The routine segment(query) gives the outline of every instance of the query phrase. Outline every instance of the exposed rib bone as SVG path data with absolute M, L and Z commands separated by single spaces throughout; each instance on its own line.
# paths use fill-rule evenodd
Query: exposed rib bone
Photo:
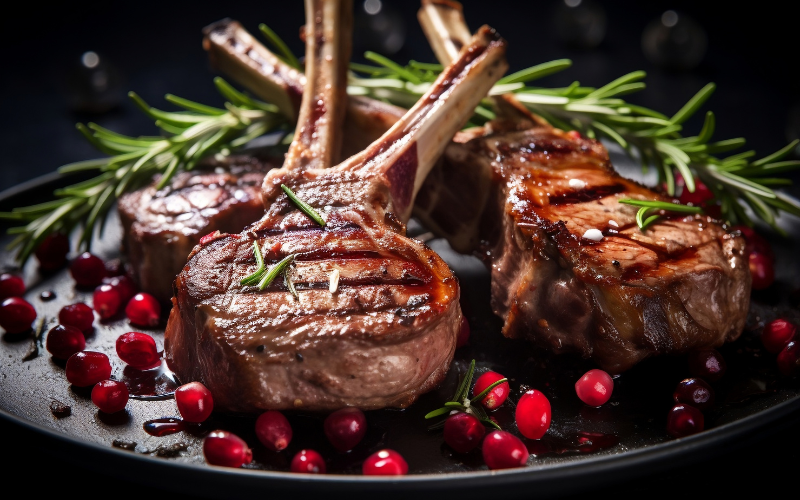
M 507 69 L 505 58 L 505 43 L 491 28 L 484 26 L 478 31 L 469 44 L 456 60 L 443 71 L 428 91 L 408 113 L 367 150 L 339 165 L 338 169 L 356 171 L 363 176 L 380 176 L 388 186 L 392 197 L 393 210 L 403 221 L 408 219 L 417 192 L 433 166 L 453 136 L 469 118 L 480 100 Z
M 287 65 L 249 33 L 236 20 L 224 19 L 205 28 L 203 46 L 207 50 L 213 66 L 263 99 L 276 104 L 289 119 L 296 120 L 306 79 L 304 74 Z M 405 114 L 406 110 L 375 100 L 359 96 L 347 97 L 342 149 L 341 155 L 333 160 L 337 163 L 363 150 L 378 138 Z
M 442 64 L 446 64 L 455 59 L 462 48 L 469 43 L 471 35 L 463 16 L 463 10 L 460 3 L 447 0 L 422 0 L 422 6 L 418 13 L 418 19 L 428 40 L 437 58 Z
M 350 57 L 352 36 L 352 0 L 306 0 L 306 83 L 293 142 L 290 147 L 283 168 L 328 168 L 338 156 L 341 147 L 342 125 L 344 119 L 347 78 L 347 65 Z

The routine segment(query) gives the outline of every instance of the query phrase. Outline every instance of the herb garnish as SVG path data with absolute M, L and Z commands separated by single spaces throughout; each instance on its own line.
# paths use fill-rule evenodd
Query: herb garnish
M 689 206 L 675 203 L 649 200 L 621 199 L 618 202 L 621 203 L 641 207 L 638 211 L 636 217 L 636 221 L 639 228 L 643 230 L 661 216 L 659 215 L 654 215 L 646 216 L 651 212 L 659 210 L 683 213 L 700 214 L 703 210 L 699 207 Z
M 259 290 L 263 290 L 273 282 L 275 278 L 283 272 L 293 261 L 296 254 L 291 254 L 285 257 L 268 270 L 267 270 L 258 241 L 254 241 L 254 251 L 257 267 L 255 272 L 241 280 L 240 284 L 244 286 L 258 286 Z M 294 288 L 292 284 L 290 291 Z M 292 294 L 296 296 L 296 291 Z
M 288 186 L 281 184 L 282 189 L 293 203 L 298 206 L 298 208 L 315 221 L 321 226 L 324 227 L 326 224 L 325 220 L 309 205 L 305 202 L 299 199 L 295 194 Z
M 480 404 L 480 401 L 493 389 L 497 386 L 508 381 L 508 378 L 503 378 L 493 383 L 479 394 L 470 399 L 468 397 L 475 370 L 475 360 L 473 359 L 470 364 L 465 376 L 462 378 L 454 395 L 450 401 L 446 402 L 442 408 L 432 411 L 425 415 L 425 419 L 435 418 L 455 411 L 459 411 L 471 414 L 477 418 L 483 423 L 499 430 L 502 430 L 494 421 L 489 418 L 486 412 Z M 444 420 L 429 427 L 432 430 L 444 426 Z

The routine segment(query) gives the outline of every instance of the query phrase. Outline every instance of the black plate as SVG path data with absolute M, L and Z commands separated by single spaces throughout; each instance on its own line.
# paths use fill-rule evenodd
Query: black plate
M 715 387 L 718 404 L 706 414 L 706 432 L 674 441 L 665 433 L 665 421 L 674 385 L 689 374 L 683 357 L 651 359 L 616 379 L 612 400 L 597 410 L 579 402 L 571 385 L 592 364 L 569 356 L 553 357 L 499 335 L 501 322 L 489 311 L 489 274 L 475 258 L 454 254 L 442 240 L 429 243 L 451 265 L 461 279 L 463 308 L 473 330 L 470 345 L 459 350 L 446 383 L 407 409 L 368 412 L 369 431 L 363 442 L 349 454 L 338 454 L 328 446 L 321 432 L 321 415 L 290 413 L 295 437 L 289 449 L 279 454 L 266 451 L 253 436 L 253 417 L 215 415 L 212 421 L 193 431 L 160 438 L 148 436 L 141 428 L 147 419 L 177 415 L 173 401 L 131 401 L 125 413 L 109 416 L 98 413 L 85 391 L 71 389 L 63 374 L 63 363 L 53 361 L 42 347 L 33 359 L 22 361 L 33 345 L 30 336 L 4 335 L 1 342 L 0 416 L 29 430 L 33 440 L 60 456 L 90 464 L 93 469 L 132 480 L 176 486 L 186 493 L 227 495 L 250 492 L 296 492 L 301 485 L 305 493 L 379 492 L 383 495 L 404 496 L 413 491 L 459 490 L 469 497 L 487 494 L 502 484 L 504 495 L 536 492 L 539 496 L 588 488 L 620 476 L 629 477 L 677 462 L 690 463 L 776 424 L 800 408 L 800 381 L 779 376 L 773 357 L 762 351 L 756 335 L 759 325 L 779 315 L 800 319 L 791 291 L 799 277 L 792 258 L 792 241 L 773 241 L 779 261 L 781 282 L 765 293 L 755 296 L 747 329 L 740 340 L 721 349 L 729 365 L 728 373 Z M 534 453 L 526 468 L 495 472 L 485 470 L 478 450 L 461 457 L 443 445 L 440 433 L 427 431 L 423 415 L 450 397 L 458 376 L 473 357 L 481 370 L 493 369 L 510 377 L 514 401 L 523 386 L 541 389 L 553 404 L 553 425 L 544 440 L 526 442 Z M 24 269 L 29 299 L 45 319 L 45 332 L 63 304 L 92 299 L 90 291 L 76 290 L 66 270 L 47 276 L 41 275 L 33 262 Z M 255 460 L 249 469 L 225 469 L 206 466 L 200 448 L 202 434 L 216 427 L 228 428 L 246 439 L 254 449 Z M 400 478 L 374 478 L 358 476 L 362 459 L 384 446 L 398 450 L 410 464 L 410 475 Z M 0 194 L 0 211 L 46 199 L 60 181 L 51 175 Z M 117 377 L 123 376 L 122 365 L 114 354 L 114 342 L 119 334 L 132 329 L 122 318 L 97 326 L 87 340 L 87 349 L 109 352 Z M 328 460 L 329 471 L 337 475 L 313 476 L 286 473 L 291 455 L 305 446 L 319 450 Z M 106 258 L 117 257 L 120 235 L 116 218 L 110 219 L 105 235 L 95 242 L 95 252 Z M 56 419 L 48 409 L 53 398 L 71 406 L 72 416 Z M 494 415 L 503 427 L 514 431 L 512 406 L 508 403 Z M 580 451 L 577 439 L 581 432 L 595 433 L 590 452 Z M 159 458 L 174 445 L 187 447 L 174 458 Z M 113 447 L 114 440 L 137 444 L 132 452 Z M 45 302 L 38 296 L 45 290 L 55 291 L 57 299 Z M 163 328 L 150 331 L 160 343 L 163 339 Z M 2 254 L 2 265 L 11 266 L 11 255 Z M 425 231 L 412 223 L 409 231 Z

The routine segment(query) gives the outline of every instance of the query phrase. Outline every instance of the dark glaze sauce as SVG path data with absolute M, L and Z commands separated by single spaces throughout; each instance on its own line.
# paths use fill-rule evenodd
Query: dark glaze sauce
M 139 370 L 127 365 L 122 374 L 121 380 L 128 388 L 131 399 L 148 400 L 157 400 L 170 399 L 174 396 L 174 391 L 181 385 L 174 374 L 166 367 L 166 363 L 162 362 L 158 367 L 148 370 Z
M 177 433 L 183 431 L 185 428 L 185 424 L 180 418 L 174 417 L 165 417 L 146 421 L 143 425 L 143 430 L 152 436 L 161 437 Z

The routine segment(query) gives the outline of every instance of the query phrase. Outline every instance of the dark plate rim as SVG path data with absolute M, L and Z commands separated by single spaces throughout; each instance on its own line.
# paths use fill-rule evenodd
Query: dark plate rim
M 679 463 L 695 461 L 721 447 L 760 429 L 800 409 L 800 396 L 796 396 L 759 412 L 688 437 L 658 443 L 639 449 L 586 457 L 573 462 L 495 471 L 481 471 L 438 474 L 414 474 L 397 477 L 346 475 L 310 475 L 249 469 L 236 469 L 179 462 L 134 453 L 109 446 L 82 440 L 0 409 L 0 419 L 20 426 L 52 441 L 87 453 L 91 462 L 96 463 L 109 459 L 115 463 L 121 462 L 135 464 L 145 468 L 168 468 L 175 477 L 196 477 L 201 479 L 192 487 L 201 491 L 202 486 L 214 482 L 247 487 L 267 484 L 277 487 L 292 487 L 301 484 L 316 490 L 331 489 L 347 489 L 357 486 L 378 488 L 393 485 L 395 493 L 424 489 L 429 490 L 450 489 L 456 481 L 458 489 L 473 488 L 481 489 L 495 487 L 499 484 L 527 486 L 561 484 L 565 491 L 588 486 L 605 482 L 602 478 L 611 472 L 627 472 L 631 478 L 645 470 L 668 466 L 667 460 L 687 459 Z M 57 173 L 51 173 L 9 188 L 0 193 L 0 204 L 33 190 L 42 190 L 47 186 L 63 183 L 65 178 Z M 572 479 L 571 484 L 564 485 L 564 479 Z M 538 493 L 547 493 L 546 487 Z M 579 482 L 574 480 L 578 477 L 583 479 Z

